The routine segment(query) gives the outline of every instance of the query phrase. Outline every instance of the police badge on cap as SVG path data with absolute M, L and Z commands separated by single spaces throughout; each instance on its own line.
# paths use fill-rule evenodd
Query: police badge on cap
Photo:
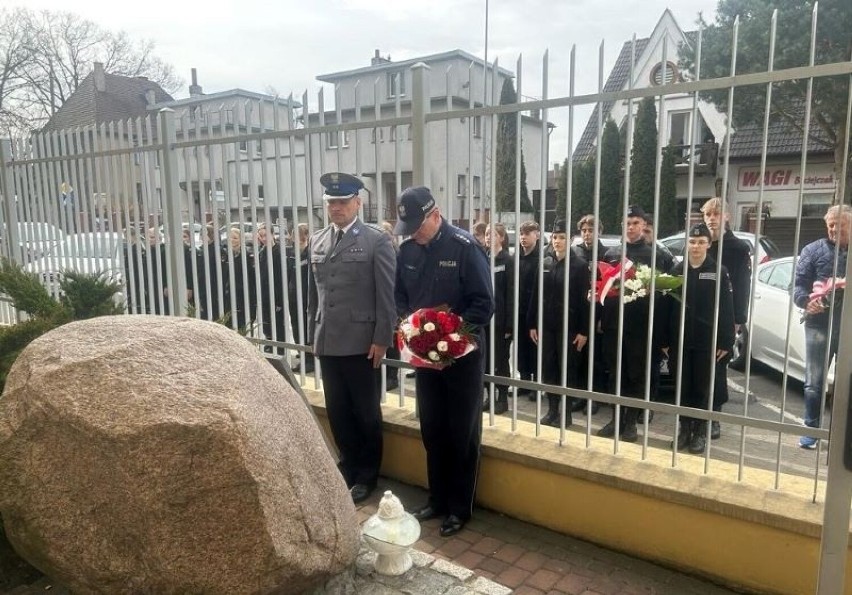
M 412 235 L 419 229 L 428 214 L 434 210 L 436 206 L 435 200 L 428 188 L 421 186 L 408 188 L 399 196 L 397 211 L 398 219 L 393 232 L 398 235 Z
M 363 182 L 358 178 L 348 174 L 337 172 L 325 173 L 320 178 L 320 183 L 325 188 L 323 196 L 324 200 L 336 199 L 334 200 L 346 199 L 355 197 L 364 186 Z

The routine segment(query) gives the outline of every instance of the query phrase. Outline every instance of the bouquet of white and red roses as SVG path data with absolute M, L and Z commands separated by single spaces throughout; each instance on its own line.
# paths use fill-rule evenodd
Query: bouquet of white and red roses
M 624 283 L 624 302 L 628 303 L 649 296 L 653 280 L 654 289 L 664 294 L 674 291 L 683 285 L 683 277 L 658 272 L 647 265 L 642 264 L 635 266 L 632 261 L 625 259 L 623 264 L 612 265 L 602 261 L 598 263 L 598 277 L 593 298 L 603 304 L 607 297 L 618 297 L 620 292 L 620 284 Z
M 472 332 L 472 327 L 466 324 L 461 317 L 445 308 L 421 308 L 400 322 L 397 334 L 397 344 L 403 361 L 410 363 L 416 367 L 423 367 L 435 369 L 442 369 L 477 348 Z

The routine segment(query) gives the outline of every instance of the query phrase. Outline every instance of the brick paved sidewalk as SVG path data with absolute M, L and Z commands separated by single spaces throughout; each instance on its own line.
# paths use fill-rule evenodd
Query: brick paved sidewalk
M 545 529 L 482 509 L 477 509 L 473 518 L 459 534 L 447 539 L 439 537 L 440 518 L 422 523 L 422 535 L 415 548 L 437 557 L 444 558 L 514 590 L 515 595 L 720 595 L 735 593 L 701 579 L 684 574 Z M 383 491 L 390 488 L 401 500 L 406 508 L 414 508 L 426 502 L 427 493 L 423 489 L 383 478 L 371 498 L 358 507 L 359 523 L 374 514 Z

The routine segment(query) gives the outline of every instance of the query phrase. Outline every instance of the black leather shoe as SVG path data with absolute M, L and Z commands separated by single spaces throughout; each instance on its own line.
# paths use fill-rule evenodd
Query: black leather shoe
M 446 517 L 441 526 L 439 532 L 442 537 L 449 537 L 458 533 L 464 526 L 465 522 L 460 517 L 451 514 Z
M 353 500 L 353 503 L 357 504 L 364 501 L 369 498 L 373 491 L 375 486 L 372 487 L 365 484 L 354 484 L 350 490 L 350 493 Z
M 711 434 L 710 436 L 712 440 L 719 439 L 721 435 L 720 422 L 716 421 L 711 421 Z
M 611 421 L 599 429 L 596 433 L 597 436 L 607 438 L 613 437 L 615 433 L 615 425 L 614 421 Z
M 443 516 L 445 513 L 437 509 L 430 504 L 424 506 L 411 512 L 412 516 L 419 521 L 425 521 Z
M 700 432 L 694 432 L 691 438 L 688 448 L 689 452 L 693 454 L 701 454 L 705 452 L 706 448 L 706 439 L 704 434 Z

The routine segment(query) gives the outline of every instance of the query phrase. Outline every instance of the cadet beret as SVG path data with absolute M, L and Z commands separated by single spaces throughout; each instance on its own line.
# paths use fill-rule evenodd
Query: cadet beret
M 627 213 L 628 218 L 632 217 L 636 217 L 644 219 L 645 217 L 645 212 L 640 205 L 632 204 L 634 205 L 629 205 Z
M 345 199 L 355 197 L 364 186 L 363 182 L 358 178 L 348 174 L 337 172 L 323 174 L 320 178 L 320 184 L 325 188 L 323 197 L 325 200 L 334 199 Z
M 689 231 L 689 237 L 700 237 L 702 236 L 712 240 L 712 235 L 707 225 L 702 222 L 694 224 Z

